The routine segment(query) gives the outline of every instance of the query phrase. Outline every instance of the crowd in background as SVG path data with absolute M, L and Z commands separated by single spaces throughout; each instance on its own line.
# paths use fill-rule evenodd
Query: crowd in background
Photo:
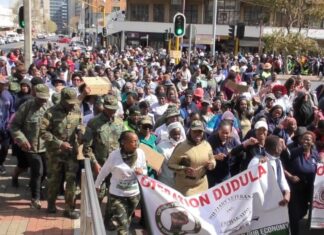
M 26 71 L 20 49 L 13 50 L 0 56 L 0 120 L 0 174 L 7 174 L 4 165 L 10 145 L 17 160 L 17 166 L 13 172 L 12 183 L 15 188 L 19 186 L 18 176 L 30 166 L 30 153 L 42 153 L 37 162 L 44 168 L 31 178 L 32 196 L 31 206 L 40 208 L 40 187 L 47 176 L 62 174 L 61 178 L 50 182 L 61 186 L 52 194 L 58 194 L 64 190 L 62 181 L 69 179 L 72 194 L 77 193 L 72 181 L 77 185 L 79 181 L 82 158 L 77 159 L 78 153 L 91 159 L 99 198 L 109 195 L 105 216 L 106 228 L 117 228 L 120 234 L 125 234 L 133 212 L 140 200 L 136 178 L 132 173 L 147 174 L 186 195 L 193 195 L 216 185 L 243 171 L 257 159 L 267 158 L 270 162 L 280 158 L 282 164 L 275 170 L 284 198 L 280 205 L 288 205 L 292 234 L 298 234 L 298 222 L 306 215 L 311 198 L 317 163 L 324 160 L 324 83 L 315 87 L 301 75 L 302 69 L 294 68 L 294 75 L 285 80 L 279 80 L 278 75 L 284 72 L 283 58 L 270 55 L 246 54 L 233 55 L 220 53 L 214 58 L 199 50 L 192 52 L 190 64 L 186 53 L 180 61 L 169 57 L 165 49 L 157 50 L 150 48 L 126 48 L 123 52 L 112 49 L 82 52 L 79 48 L 62 49 L 49 42 L 46 46 L 34 47 L 33 62 Z M 38 105 L 43 108 L 34 124 L 39 127 L 40 135 L 36 137 L 26 137 L 29 141 L 21 141 L 16 131 L 23 131 L 23 118 L 18 126 L 16 114 L 22 115 L 27 103 L 35 99 L 42 102 Z M 73 166 L 54 173 L 53 167 L 46 167 L 50 161 L 49 148 L 65 151 L 72 150 L 74 141 L 84 148 L 75 153 Z M 159 173 L 146 164 L 144 153 L 136 146 L 141 143 L 162 154 L 165 160 Z M 112 89 L 106 95 L 92 95 L 88 86 L 83 81 L 83 77 L 101 77 L 111 84 Z M 67 130 L 72 126 L 77 131 L 66 134 L 62 129 L 55 130 L 55 115 L 66 110 L 64 122 L 59 114 L 57 120 L 63 121 Z M 28 138 L 45 140 L 45 149 L 39 152 L 32 148 Z M 322 74 L 324 61 L 310 59 L 313 73 Z M 65 196 L 71 210 L 64 215 L 74 218 L 78 217 L 73 208 L 74 198 Z M 77 117 L 70 123 L 68 115 L 72 112 Z M 50 212 L 56 212 L 55 205 L 51 205 Z M 78 135 L 71 143 L 73 134 Z M 107 180 L 107 174 L 113 175 Z

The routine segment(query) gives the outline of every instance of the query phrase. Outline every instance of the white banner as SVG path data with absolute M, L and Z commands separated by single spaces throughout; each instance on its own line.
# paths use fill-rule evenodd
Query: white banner
M 317 168 L 317 172 L 314 183 L 314 190 L 312 207 L 311 228 L 318 229 L 324 229 L 324 165 L 322 164 L 318 164 Z
M 203 193 L 189 197 L 184 197 L 182 194 L 158 181 L 145 176 L 138 177 L 141 186 L 143 199 L 147 212 L 146 214 L 149 221 L 150 234 L 174 235 L 195 234 L 203 235 L 228 234 L 247 234 L 251 235 L 264 234 L 289 234 L 288 211 L 287 207 L 281 207 L 277 204 L 282 200 L 282 195 L 278 186 L 271 167 L 264 163 L 247 170 L 232 178 L 214 187 Z

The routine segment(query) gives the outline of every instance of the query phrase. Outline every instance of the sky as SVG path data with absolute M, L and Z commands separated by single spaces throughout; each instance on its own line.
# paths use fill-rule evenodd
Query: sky
M 13 0 L 15 1 L 9 0 L 0 0 L 0 6 L 2 6 L 6 8 L 9 8 L 17 1 Z

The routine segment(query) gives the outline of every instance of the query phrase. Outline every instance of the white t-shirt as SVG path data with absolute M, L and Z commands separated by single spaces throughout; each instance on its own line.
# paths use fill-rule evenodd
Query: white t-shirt
M 100 186 L 106 177 L 111 173 L 110 185 L 109 189 L 109 193 L 117 196 L 126 197 L 130 197 L 138 195 L 140 192 L 135 171 L 134 173 L 135 168 L 143 168 L 143 174 L 147 175 L 147 170 L 145 154 L 143 150 L 137 148 L 137 160 L 132 168 L 124 162 L 121 156 L 120 149 L 117 149 L 111 153 L 101 169 L 101 170 L 95 182 L 95 187 L 100 189 Z
M 281 161 L 279 158 L 280 164 L 281 178 L 278 183 L 281 190 L 290 192 L 290 188 L 284 174 L 284 172 Z M 275 176 L 278 181 L 278 179 L 277 167 L 276 160 L 279 159 L 275 157 L 270 155 L 271 154 L 266 153 L 266 156 L 268 160 L 274 171 Z M 250 168 L 255 165 L 258 165 L 260 160 L 259 156 L 254 156 L 256 157 L 253 157 L 248 166 L 248 168 Z

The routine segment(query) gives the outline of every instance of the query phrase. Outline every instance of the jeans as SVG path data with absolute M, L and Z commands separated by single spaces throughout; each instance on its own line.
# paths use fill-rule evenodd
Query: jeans
M 40 198 L 41 185 L 42 181 L 46 176 L 47 170 L 46 157 L 45 153 L 25 153 L 30 165 L 31 178 L 30 179 L 31 195 L 32 199 L 39 200 Z

